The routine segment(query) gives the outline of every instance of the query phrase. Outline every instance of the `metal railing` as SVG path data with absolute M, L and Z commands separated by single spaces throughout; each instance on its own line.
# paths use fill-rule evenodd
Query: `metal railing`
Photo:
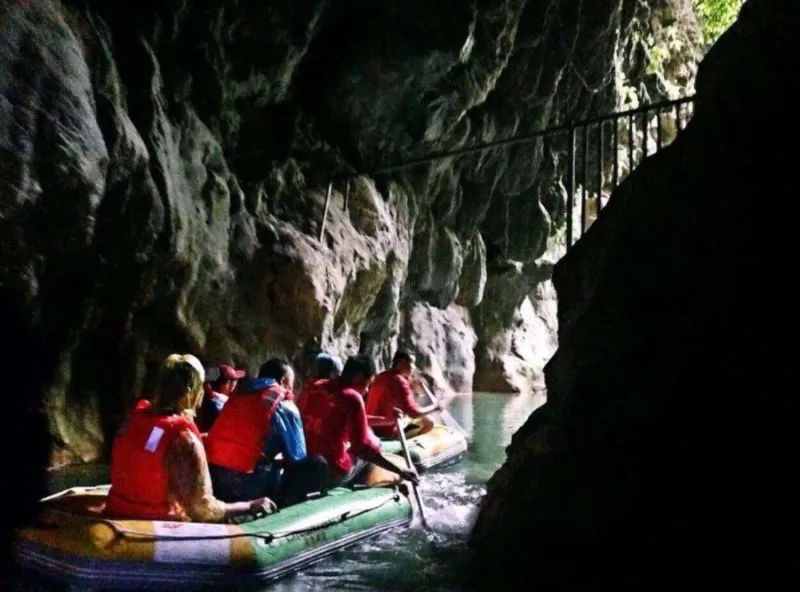
M 693 113 L 694 96 L 641 106 L 637 108 L 559 125 L 540 131 L 448 151 L 442 151 L 342 176 L 328 185 L 320 236 L 322 241 L 334 182 L 346 182 L 345 204 L 349 195 L 349 182 L 357 177 L 381 175 L 445 159 L 480 153 L 487 150 L 529 143 L 540 139 L 566 136 L 566 150 L 567 154 L 565 176 L 567 193 L 566 248 L 569 249 L 575 240 L 574 216 L 576 197 L 580 198 L 578 239 L 597 217 L 611 193 L 637 165 L 675 139 Z M 579 138 L 582 142 L 576 147 Z
M 645 159 L 675 139 L 693 113 L 694 96 L 671 101 L 666 101 L 572 123 L 566 126 L 568 152 L 567 165 L 567 213 L 566 248 L 570 248 L 574 241 L 574 215 L 576 195 L 580 187 L 580 238 L 599 213 L 610 194 L 619 184 L 621 177 L 620 152 L 627 153 L 627 165 L 626 176 Z M 575 163 L 580 152 L 580 185 L 576 184 L 577 168 Z M 620 123 L 628 139 L 623 145 L 620 141 Z M 588 209 L 588 204 L 593 198 L 595 205 L 594 216 Z M 580 134 L 582 142 L 580 151 L 576 149 L 576 141 Z M 605 134 L 609 127 L 611 132 L 610 138 Z M 612 154 L 606 155 L 606 148 L 610 148 Z M 590 168 L 594 169 L 592 178 L 589 172 Z M 594 159 L 590 152 L 590 148 L 594 150 Z M 637 160 L 637 148 L 640 154 Z

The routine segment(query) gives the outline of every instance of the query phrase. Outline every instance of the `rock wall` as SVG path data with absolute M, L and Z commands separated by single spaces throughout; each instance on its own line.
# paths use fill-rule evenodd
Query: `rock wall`
M 472 537 L 478 573 L 497 588 L 522 576 L 533 585 L 567 587 L 572 584 L 655 585 L 695 583 L 742 584 L 752 577 L 762 586 L 785 576 L 796 516 L 791 473 L 795 414 L 791 412 L 795 305 L 791 281 L 795 205 L 782 197 L 793 194 L 795 151 L 781 141 L 800 132 L 794 113 L 798 86 L 800 4 L 782 0 L 749 0 L 736 23 L 711 50 L 700 67 L 695 117 L 674 144 L 642 164 L 613 195 L 606 210 L 585 236 L 555 268 L 555 284 L 559 298 L 559 349 L 546 368 L 548 400 L 514 436 L 505 465 L 493 476 Z
M 0 6 L 0 287 L 20 302 L 20 311 L 50 350 L 44 399 L 58 463 L 98 458 L 134 398 L 152 387 L 153 368 L 171 351 L 193 351 L 208 363 L 229 361 L 253 369 L 269 355 L 285 355 L 303 369 L 319 347 L 345 355 L 361 350 L 386 359 L 398 342 L 417 348 L 433 377 L 461 391 L 476 387 L 510 391 L 541 382 L 538 369 L 554 347 L 553 298 L 539 299 L 551 274 L 547 250 L 564 218 L 557 143 L 542 142 L 335 184 L 323 229 L 328 180 L 421 154 L 496 139 L 614 108 L 618 102 L 619 72 L 644 84 L 649 76 L 637 58 L 637 37 L 656 27 L 657 19 L 634 0 L 503 0 L 455 3 L 285 0 L 277 2 L 159 0 L 117 3 L 100 0 L 4 0 Z M 688 6 L 691 0 L 660 0 L 659 6 Z M 684 18 L 687 31 L 696 29 L 691 10 Z

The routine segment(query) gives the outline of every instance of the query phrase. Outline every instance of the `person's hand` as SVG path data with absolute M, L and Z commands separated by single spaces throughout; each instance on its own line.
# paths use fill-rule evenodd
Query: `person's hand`
M 415 471 L 411 470 L 404 470 L 406 469 L 400 471 L 399 476 L 404 480 L 412 482 L 415 486 L 419 484 L 419 476 Z
M 409 384 L 414 392 L 424 392 L 424 387 L 421 379 L 417 375 L 413 375 L 409 380 Z
M 278 510 L 276 505 L 268 496 L 250 501 L 249 514 L 256 517 L 269 514 Z

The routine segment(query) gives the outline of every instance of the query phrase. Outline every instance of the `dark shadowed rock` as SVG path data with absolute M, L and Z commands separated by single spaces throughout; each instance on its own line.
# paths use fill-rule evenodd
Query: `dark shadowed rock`
M 472 538 L 479 571 L 496 587 L 523 576 L 534 585 L 611 582 L 616 587 L 634 582 L 644 586 L 691 581 L 728 584 L 754 577 L 761 584 L 776 581 L 794 533 L 795 501 L 792 492 L 794 414 L 790 412 L 795 305 L 788 279 L 793 266 L 795 207 L 781 198 L 793 192 L 795 151 L 778 146 L 800 132 L 794 112 L 798 86 L 800 5 L 786 0 L 752 0 L 744 5 L 739 21 L 714 46 L 700 68 L 696 113 L 689 127 L 674 144 L 645 163 L 614 193 L 606 212 L 556 268 L 555 283 L 559 296 L 559 349 L 546 368 L 548 401 L 514 436 L 506 463 L 491 480 Z

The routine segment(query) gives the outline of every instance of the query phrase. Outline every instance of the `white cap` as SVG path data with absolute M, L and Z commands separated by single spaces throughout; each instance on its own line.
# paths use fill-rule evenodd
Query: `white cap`
M 205 370 L 202 364 L 198 358 L 191 354 L 186 354 L 183 356 L 183 360 L 190 365 L 200 374 L 201 382 L 205 382 Z

